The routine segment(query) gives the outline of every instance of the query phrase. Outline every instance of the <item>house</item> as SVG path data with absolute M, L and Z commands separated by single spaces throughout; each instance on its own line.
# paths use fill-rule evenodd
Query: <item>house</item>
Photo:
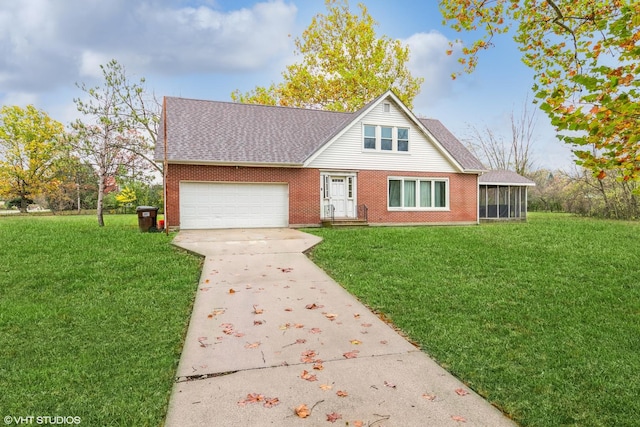
M 165 215 L 168 227 L 187 229 L 320 226 L 326 220 L 359 219 L 372 225 L 409 224 L 478 224 L 479 177 L 486 169 L 438 120 L 417 118 L 392 91 L 388 91 L 357 111 L 351 113 L 166 97 L 163 109 L 160 135 L 155 153 L 155 161 L 166 162 Z
M 524 177 L 514 172 L 506 170 L 492 170 L 482 175 L 479 180 L 479 218 L 481 221 L 506 220 L 526 220 L 527 214 L 527 193 L 528 187 L 535 186 L 535 182 Z

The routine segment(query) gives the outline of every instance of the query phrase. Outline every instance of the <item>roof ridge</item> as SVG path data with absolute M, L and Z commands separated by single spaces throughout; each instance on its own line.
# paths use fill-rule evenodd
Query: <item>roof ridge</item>
M 355 112 L 344 112 L 311 108 L 307 108 L 290 106 L 276 105 L 272 105 L 253 103 L 245 103 L 232 101 L 210 100 L 195 98 L 191 98 L 171 96 L 166 96 L 167 99 L 176 99 L 181 100 L 208 103 L 224 104 L 238 106 L 243 106 L 261 108 L 275 108 L 302 111 L 317 112 L 321 113 L 346 114 L 352 114 Z

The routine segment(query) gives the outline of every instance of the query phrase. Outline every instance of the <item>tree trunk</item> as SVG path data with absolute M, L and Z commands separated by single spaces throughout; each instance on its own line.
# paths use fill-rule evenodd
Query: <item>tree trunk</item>
M 106 178 L 101 172 L 99 175 L 98 197 L 97 202 L 97 217 L 99 227 L 104 227 L 103 210 L 103 203 L 105 186 L 104 182 Z
M 20 199 L 20 204 L 19 211 L 22 213 L 27 213 L 28 203 L 26 196 L 22 195 Z

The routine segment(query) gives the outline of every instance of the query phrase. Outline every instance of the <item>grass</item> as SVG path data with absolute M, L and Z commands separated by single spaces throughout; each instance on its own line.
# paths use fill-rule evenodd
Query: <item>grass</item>
M 470 227 L 428 227 L 307 230 L 323 237 L 325 241 L 312 252 L 312 259 L 367 305 L 382 313 L 443 366 L 524 426 L 634 426 L 640 423 L 640 246 L 640 223 L 582 219 L 564 215 L 535 214 L 524 224 L 492 224 Z
M 0 385 L 0 416 L 80 416 L 83 426 L 157 426 L 163 421 L 200 272 L 200 259 L 172 248 L 166 235 L 141 233 L 137 230 L 137 217 L 133 215 L 105 217 L 106 227 L 99 228 L 94 216 L 0 217 Z

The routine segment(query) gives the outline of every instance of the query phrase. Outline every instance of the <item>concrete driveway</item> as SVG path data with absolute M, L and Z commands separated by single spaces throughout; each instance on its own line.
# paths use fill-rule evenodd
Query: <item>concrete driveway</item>
M 500 412 L 443 369 L 377 317 L 309 260 L 303 252 L 320 242 L 320 238 L 292 229 L 247 229 L 235 230 L 180 231 L 173 244 L 206 257 L 166 419 L 166 426 L 290 426 L 307 425 L 392 426 L 511 426 L 515 425 Z

